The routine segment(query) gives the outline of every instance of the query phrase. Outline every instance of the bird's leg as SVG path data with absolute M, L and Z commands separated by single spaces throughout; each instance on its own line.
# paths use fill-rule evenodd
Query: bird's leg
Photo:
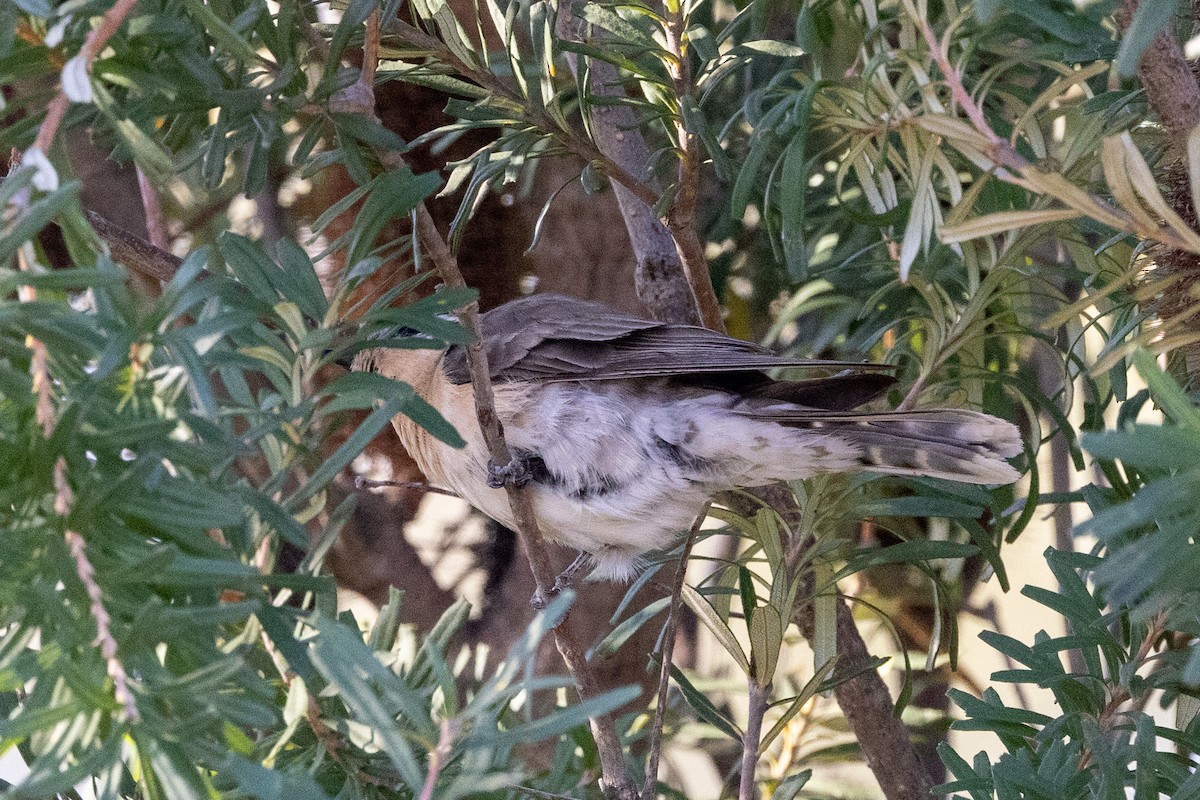
M 546 594 L 555 595 L 570 587 L 577 575 L 592 563 L 592 555 L 581 551 L 573 561 L 557 576 L 553 585 Z M 548 600 L 544 593 L 539 588 L 530 599 L 530 605 L 539 610 L 546 607 Z
M 488 468 L 487 485 L 491 488 L 502 488 L 509 486 L 519 487 L 529 483 L 533 476 L 529 458 L 521 453 L 516 453 L 507 465 L 499 466 L 489 459 Z

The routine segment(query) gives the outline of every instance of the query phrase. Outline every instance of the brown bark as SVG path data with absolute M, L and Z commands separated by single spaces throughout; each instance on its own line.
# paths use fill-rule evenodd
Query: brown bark
M 1174 154 L 1186 159 L 1188 137 L 1200 122 L 1200 86 L 1172 25 L 1155 36 L 1139 61 L 1138 74 L 1145 88 L 1150 105 L 1158 117 Z M 1200 256 L 1181 250 L 1158 248 L 1154 258 L 1158 266 L 1153 279 L 1162 279 L 1164 289 L 1154 308 L 1155 313 L 1167 324 L 1189 311 L 1195 303 L 1194 290 L 1200 282 Z M 1160 171 L 1160 176 L 1167 185 L 1165 195 L 1174 209 L 1192 228 L 1196 228 L 1197 216 L 1192 203 L 1186 166 L 1176 158 Z M 1194 386 L 1200 378 L 1200 342 L 1182 348 L 1184 369 L 1187 381 Z M 1122 0 L 1115 16 L 1122 33 L 1127 29 L 1139 6 L 1139 0 Z M 1200 320 L 1189 314 L 1176 324 L 1176 332 L 1200 332 Z
M 1180 153 L 1186 152 L 1187 137 L 1200 121 L 1200 88 L 1173 27 L 1169 26 L 1155 36 L 1139 60 L 1138 74 L 1146 90 L 1149 103 L 1156 113 L 1173 148 Z M 1122 0 L 1115 16 L 1123 34 L 1127 30 L 1140 4 L 1140 0 Z
M 654 318 L 666 321 L 693 323 L 698 319 L 710 328 L 724 330 L 708 268 L 697 269 L 704 261 L 694 227 L 674 226 L 669 232 L 647 208 L 621 202 L 621 210 L 639 261 L 639 296 Z M 868 762 L 888 800 L 905 800 L 928 795 L 932 784 L 910 740 L 909 732 L 895 714 L 889 690 L 873 669 L 841 686 L 836 693 Z M 619 105 L 594 109 L 593 125 L 604 153 L 629 172 L 639 176 L 651 159 L 649 150 L 628 107 Z M 838 657 L 842 669 L 851 669 L 870 658 L 864 642 L 846 605 L 838 604 Z M 593 93 L 612 95 L 621 90 L 614 67 L 594 60 L 591 67 Z M 785 511 L 793 504 L 788 493 L 767 488 L 761 495 Z M 811 639 L 813 625 L 811 606 L 807 604 L 796 620 L 802 634 Z M 563 14 L 559 34 L 579 38 Z M 664 231 L 671 244 L 669 249 L 661 236 Z M 653 281 L 646 281 L 649 270 L 654 270 Z M 682 191 L 694 191 L 696 186 L 685 186 Z M 811 539 L 797 547 L 802 550 Z
M 866 762 L 889 800 L 915 800 L 929 797 L 932 783 L 911 742 L 908 730 L 895 713 L 889 691 L 875 670 L 871 669 L 837 687 L 834 692 L 839 705 L 850 723 Z M 852 672 L 868 662 L 870 655 L 846 603 L 839 600 L 837 607 L 837 636 L 838 672 Z M 801 609 L 794 620 L 805 637 L 810 639 L 814 633 L 813 605 L 809 604 Z

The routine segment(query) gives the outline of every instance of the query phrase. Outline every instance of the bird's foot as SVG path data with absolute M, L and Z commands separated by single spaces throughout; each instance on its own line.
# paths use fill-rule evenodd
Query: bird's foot
M 553 596 L 558 594 L 571 586 L 578 574 L 592 564 L 592 557 L 589 553 L 580 552 L 570 565 L 565 568 L 556 578 L 554 584 L 544 592 L 540 588 L 536 590 L 530 600 L 530 605 L 538 610 L 544 609 L 549 603 L 547 595 Z
M 489 459 L 488 468 L 487 485 L 491 488 L 503 488 L 507 486 L 520 487 L 530 482 L 533 476 L 528 460 L 516 455 L 507 465 L 499 466 Z
M 556 594 L 570 587 L 579 573 L 592 565 L 593 559 L 591 555 L 584 552 L 580 552 L 570 565 L 569 565 L 557 576 L 551 592 Z

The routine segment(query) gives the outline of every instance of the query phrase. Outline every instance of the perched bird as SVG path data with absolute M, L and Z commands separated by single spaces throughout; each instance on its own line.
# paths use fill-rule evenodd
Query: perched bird
M 1010 484 L 1019 474 L 1006 460 L 1022 451 L 1017 429 L 1009 422 L 978 412 L 952 409 L 870 412 L 850 411 L 884 392 L 894 381 L 886 366 L 783 358 L 750 343 L 697 327 L 627 317 L 604 305 L 544 293 L 508 303 L 482 316 L 482 329 L 497 413 L 515 457 L 530 483 L 537 518 L 545 538 L 591 556 L 594 578 L 624 580 L 633 574 L 643 553 L 670 546 L 715 492 L 832 472 L 871 471 L 895 475 L 928 476 L 979 484 Z M 361 352 L 354 366 L 408 383 L 456 427 L 468 444 L 460 450 L 440 442 L 403 415 L 392 420 L 401 441 L 431 483 L 449 487 L 493 519 L 512 527 L 513 516 L 476 420 L 465 349 L 455 345 L 446 350 L 378 349 Z M 772 380 L 765 371 L 782 367 L 803 367 L 836 373 L 800 380 Z

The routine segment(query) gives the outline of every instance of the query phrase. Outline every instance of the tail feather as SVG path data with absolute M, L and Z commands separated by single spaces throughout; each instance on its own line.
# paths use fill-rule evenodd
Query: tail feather
M 1006 484 L 1016 480 L 1020 475 L 1006 460 L 1023 452 L 1023 448 L 1017 428 L 1009 422 L 975 411 L 950 409 L 892 412 L 822 412 L 786 404 L 763 404 L 741 414 L 792 428 L 819 431 L 850 445 L 858 455 L 859 468 L 896 475 L 933 477 L 978 484 Z
M 982 413 L 962 410 L 879 413 L 859 422 L 839 425 L 838 435 L 859 447 L 864 463 L 868 468 L 889 474 L 934 477 L 980 484 L 1002 484 L 1014 482 L 1020 474 L 1006 461 L 1023 450 L 1017 428 L 1010 423 Z

